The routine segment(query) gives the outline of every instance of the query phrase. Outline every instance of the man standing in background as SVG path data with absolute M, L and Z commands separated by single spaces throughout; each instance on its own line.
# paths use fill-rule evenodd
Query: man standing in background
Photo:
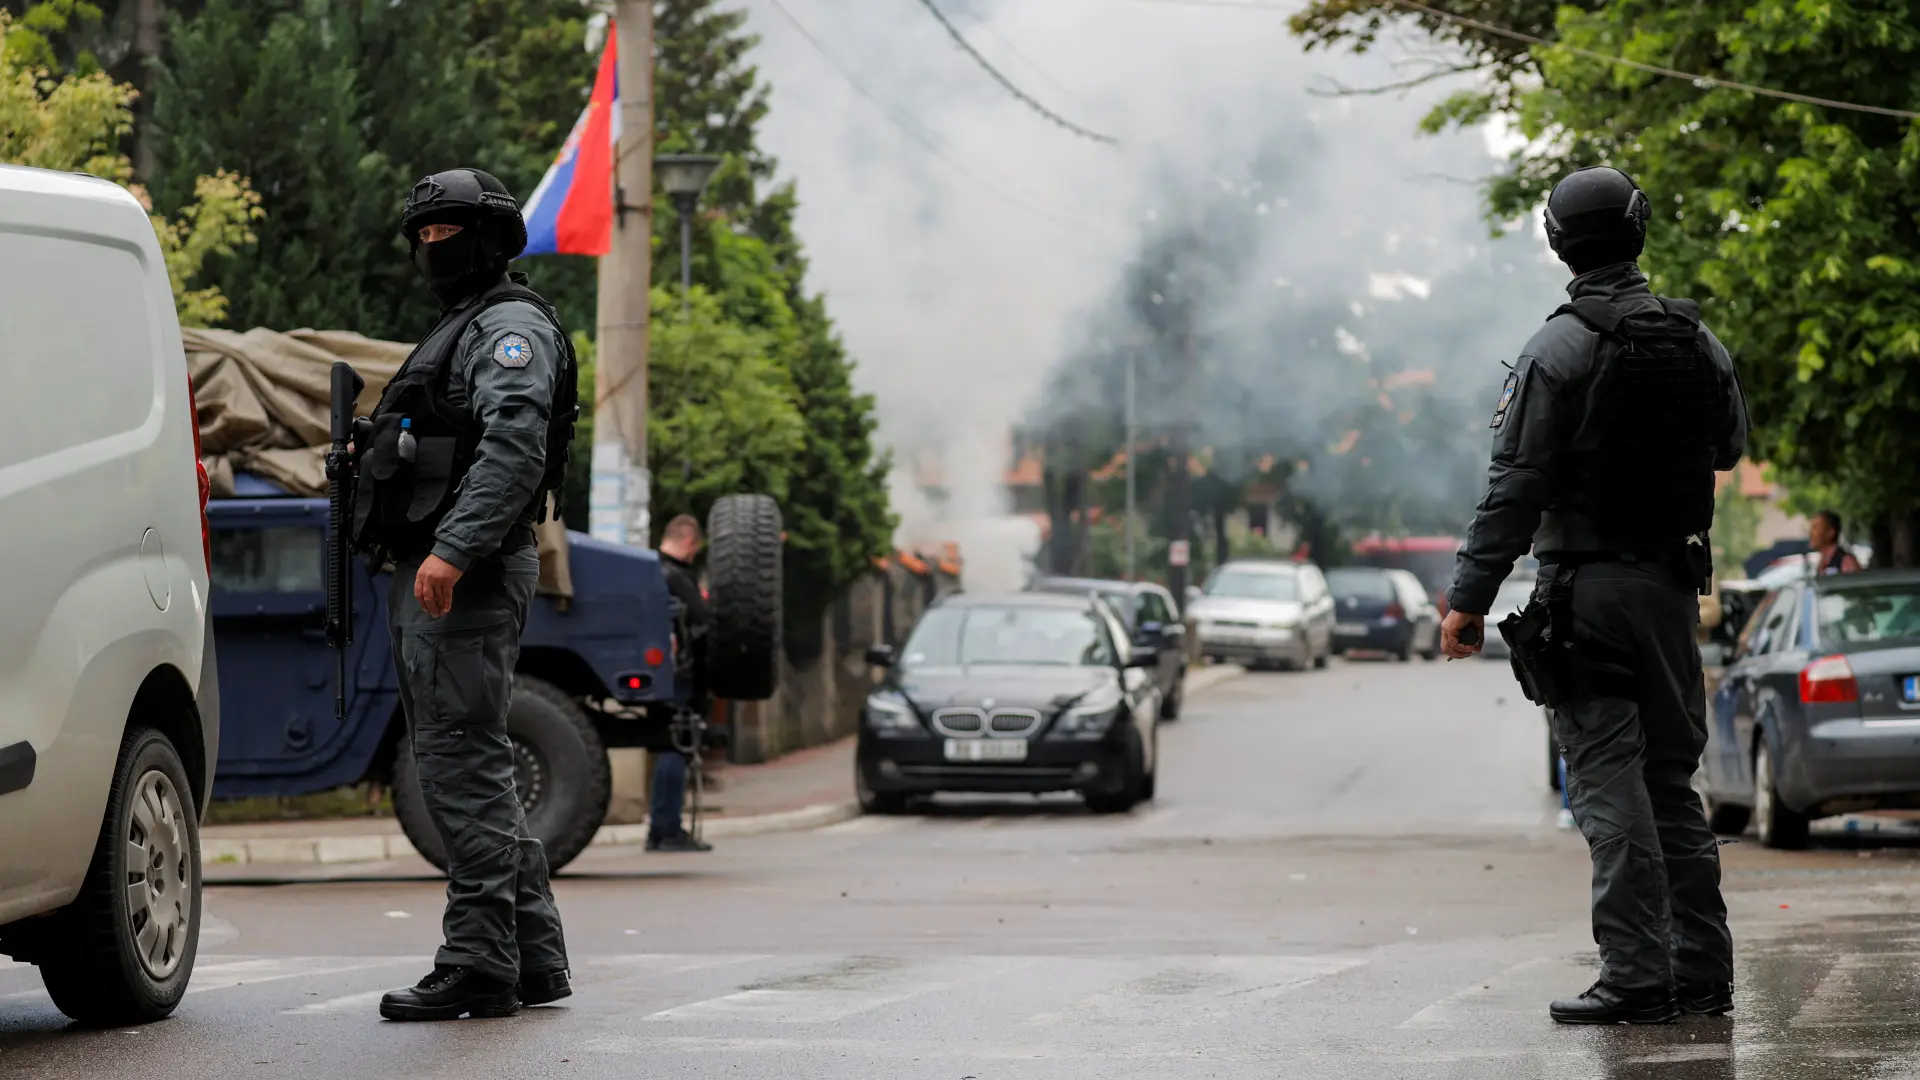
M 1822 510 L 1814 515 L 1809 524 L 1809 541 L 1813 554 L 1818 557 L 1817 572 L 1822 575 L 1859 572 L 1862 568 L 1857 558 L 1841 545 L 1841 516 L 1834 510 Z
M 691 659 L 684 669 L 692 674 L 678 689 L 680 706 L 705 714 L 711 707 L 707 675 L 707 639 L 711 624 L 711 612 L 692 565 L 703 543 L 702 530 L 696 518 L 682 513 L 668 522 L 659 547 L 662 569 L 670 593 L 681 608 L 684 633 L 677 647 L 690 651 Z M 647 851 L 668 852 L 704 852 L 712 847 L 687 832 L 681 818 L 689 771 L 689 755 L 673 748 L 657 753 L 652 786 Z

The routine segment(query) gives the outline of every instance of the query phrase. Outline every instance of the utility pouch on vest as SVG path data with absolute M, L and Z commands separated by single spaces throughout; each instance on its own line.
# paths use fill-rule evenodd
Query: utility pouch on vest
M 458 438 L 448 437 L 419 437 L 412 467 L 411 495 L 405 510 L 405 520 L 412 524 L 422 523 L 446 503 L 456 468 Z
M 1583 694 L 1584 678 L 1571 638 L 1571 591 L 1574 568 L 1565 566 L 1542 567 L 1540 581 L 1525 608 L 1506 617 L 1497 626 L 1509 648 L 1511 666 L 1527 700 L 1551 709 L 1570 703 Z

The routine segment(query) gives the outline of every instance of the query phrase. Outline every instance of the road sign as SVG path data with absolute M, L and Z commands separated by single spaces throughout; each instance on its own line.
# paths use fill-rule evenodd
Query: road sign
M 1169 543 L 1168 560 L 1169 566 L 1176 567 L 1184 567 L 1189 565 L 1190 546 L 1187 540 L 1176 540 Z

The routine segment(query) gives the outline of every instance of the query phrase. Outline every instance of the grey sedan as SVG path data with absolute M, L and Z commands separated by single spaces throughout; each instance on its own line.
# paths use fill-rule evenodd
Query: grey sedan
M 1764 847 L 1804 847 L 1813 818 L 1865 810 L 1920 807 L 1920 571 L 1890 570 L 1803 578 L 1771 590 L 1744 625 L 1710 703 L 1710 737 L 1699 779 L 1717 832 L 1738 833 L 1752 820 Z

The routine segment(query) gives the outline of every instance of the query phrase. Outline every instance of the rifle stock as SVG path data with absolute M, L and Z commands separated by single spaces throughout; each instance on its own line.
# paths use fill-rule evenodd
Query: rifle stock
M 355 475 L 353 452 L 348 446 L 355 436 L 355 405 L 365 382 L 347 362 L 335 361 L 330 372 L 330 444 L 324 463 L 329 486 L 329 530 L 327 562 L 325 633 L 328 643 L 336 652 L 336 718 L 344 722 L 346 710 L 347 648 L 352 639 L 352 515 Z

